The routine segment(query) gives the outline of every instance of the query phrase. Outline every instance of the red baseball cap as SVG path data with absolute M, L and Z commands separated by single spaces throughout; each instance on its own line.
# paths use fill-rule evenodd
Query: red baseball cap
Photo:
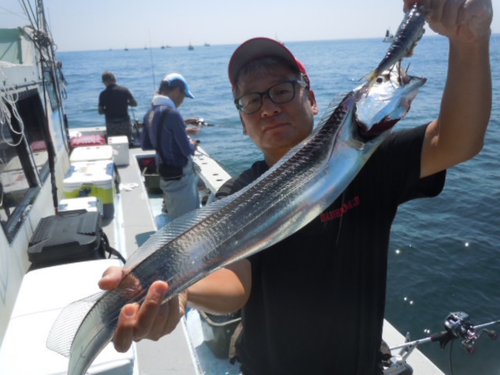
M 273 39 L 262 37 L 257 37 L 246 41 L 237 48 L 230 59 L 228 70 L 229 78 L 234 92 L 236 85 L 236 79 L 240 71 L 247 62 L 263 57 L 272 56 L 276 56 L 281 58 L 288 62 L 291 66 L 295 66 L 299 72 L 305 75 L 309 84 L 311 83 L 305 67 L 292 53 L 284 44 Z

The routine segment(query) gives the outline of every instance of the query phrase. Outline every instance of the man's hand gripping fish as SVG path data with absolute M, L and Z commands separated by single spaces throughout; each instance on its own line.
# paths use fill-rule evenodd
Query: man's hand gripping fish
M 402 68 L 399 59 L 394 59 L 388 69 L 347 94 L 336 107 L 331 105 L 312 135 L 291 150 L 265 174 L 241 191 L 181 217 L 158 231 L 128 259 L 125 268 L 128 273 L 116 289 L 101 292 L 71 304 L 63 310 L 50 332 L 47 344 L 49 348 L 69 357 L 68 375 L 81 375 L 85 373 L 99 353 L 112 339 L 121 309 L 125 304 L 142 302 L 151 284 L 158 279 L 168 282 L 169 288 L 165 302 L 209 274 L 229 264 L 266 248 L 299 230 L 326 209 L 346 188 L 376 149 L 388 136 L 395 124 L 406 115 L 419 88 L 425 83 L 425 79 L 409 76 Z

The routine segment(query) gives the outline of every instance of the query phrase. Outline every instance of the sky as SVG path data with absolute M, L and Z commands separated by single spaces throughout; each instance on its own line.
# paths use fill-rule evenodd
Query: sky
M 388 27 L 394 33 L 402 19 L 403 0 L 265 0 L 240 1 L 230 0 L 142 0 L 133 2 L 125 0 L 44 0 L 45 9 L 53 37 L 60 51 L 76 51 L 130 48 L 158 47 L 162 45 L 179 46 L 210 44 L 238 44 L 249 38 L 260 36 L 276 38 L 284 42 L 318 40 L 367 38 L 382 38 Z M 0 5 L 0 27 L 15 27 L 28 23 L 18 0 L 1 0 Z M 500 0 L 493 0 L 495 16 L 492 27 L 493 33 L 500 33 Z M 427 30 L 425 35 L 433 35 L 432 30 Z

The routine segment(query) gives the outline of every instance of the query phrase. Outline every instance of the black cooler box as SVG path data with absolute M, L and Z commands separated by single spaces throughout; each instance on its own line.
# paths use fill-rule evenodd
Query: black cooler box
M 52 216 L 44 218 L 40 221 L 30 241 L 28 251 L 28 257 L 32 264 L 30 270 L 67 263 L 104 258 L 104 253 L 101 248 L 102 237 L 101 222 L 101 218 L 99 212 L 88 212 L 85 210 L 76 210 L 72 211 L 64 211 Z

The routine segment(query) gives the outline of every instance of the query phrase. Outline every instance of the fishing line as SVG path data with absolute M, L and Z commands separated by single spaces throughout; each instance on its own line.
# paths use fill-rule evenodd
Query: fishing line
M 453 345 L 454 341 L 451 341 L 450 346 L 450 352 L 449 356 L 450 366 L 450 374 L 453 375 L 454 375 L 453 362 L 452 357 L 452 353 Z
M 8 9 L 4 7 L 0 6 L 0 10 L 5 11 L 3 12 L 10 13 L 12 15 L 16 16 L 24 20 L 26 19 L 25 15 L 24 14 L 22 15 L 14 12 L 9 9 Z

